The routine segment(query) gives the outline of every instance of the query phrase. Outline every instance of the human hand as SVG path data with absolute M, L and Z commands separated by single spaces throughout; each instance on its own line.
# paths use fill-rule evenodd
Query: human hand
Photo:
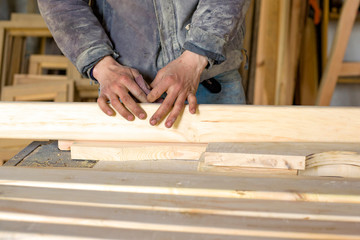
M 146 112 L 140 107 L 130 95 L 129 92 L 137 99 L 141 102 L 148 102 L 146 95 L 142 89 L 138 86 L 147 86 L 147 83 L 142 78 L 140 74 L 137 70 L 121 65 L 110 56 L 107 56 L 97 63 L 93 70 L 93 75 L 98 81 L 100 85 L 100 95 L 97 102 L 102 111 L 106 114 L 110 116 L 115 114 L 114 110 L 107 104 L 108 100 L 118 113 L 126 119 L 130 121 L 134 120 L 133 112 L 139 119 L 146 119 Z M 136 84 L 135 79 L 143 81 L 143 84 Z M 119 98 L 121 99 L 122 103 L 120 102 Z
M 186 50 L 180 57 L 169 63 L 169 64 L 159 71 L 153 82 L 151 83 L 152 91 L 148 94 L 147 99 L 150 103 L 161 97 L 166 91 L 167 95 L 163 102 L 158 109 L 150 119 L 150 124 L 155 125 L 170 112 L 169 116 L 165 123 L 166 127 L 171 128 L 179 115 L 187 100 L 189 104 L 189 112 L 195 115 L 197 106 L 197 100 L 195 95 L 199 85 L 200 77 L 208 62 L 206 57 L 197 54 Z

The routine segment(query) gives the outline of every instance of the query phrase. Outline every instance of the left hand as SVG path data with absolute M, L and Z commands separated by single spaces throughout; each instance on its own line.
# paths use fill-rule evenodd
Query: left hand
M 179 115 L 187 100 L 189 104 L 189 112 L 195 115 L 197 106 L 196 92 L 198 88 L 201 74 L 205 68 L 208 62 L 207 58 L 187 50 L 179 57 L 160 70 L 154 80 L 151 84 L 152 90 L 148 95 L 147 98 L 149 102 L 153 102 L 162 96 L 166 91 L 167 95 L 163 102 L 158 109 L 150 119 L 150 124 L 155 125 L 160 122 L 162 118 L 166 116 L 170 112 L 169 116 L 165 123 L 166 128 L 171 128 Z

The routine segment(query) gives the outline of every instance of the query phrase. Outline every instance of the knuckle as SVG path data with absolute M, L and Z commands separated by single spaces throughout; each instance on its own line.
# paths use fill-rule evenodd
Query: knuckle
M 130 96 L 129 95 L 125 95 L 121 97 L 121 100 L 126 103 L 128 103 L 132 100 Z

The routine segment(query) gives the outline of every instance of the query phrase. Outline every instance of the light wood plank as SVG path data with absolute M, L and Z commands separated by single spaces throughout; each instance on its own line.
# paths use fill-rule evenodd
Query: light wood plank
M 348 43 L 352 30 L 353 25 L 358 11 L 357 10 L 360 4 L 360 0 L 349 0 L 345 1 L 341 11 L 341 14 L 333 42 L 333 45 L 330 54 L 328 62 L 324 71 L 321 79 L 319 92 L 316 103 L 317 105 L 326 106 L 330 105 L 331 100 L 342 65 L 342 63 Z
M 289 65 L 290 54 L 289 51 L 289 36 L 288 31 L 289 33 L 290 17 L 290 7 L 291 1 L 285 0 L 280 0 L 279 5 L 279 18 L 278 29 L 279 27 L 278 35 L 278 39 L 277 46 L 278 44 L 277 64 L 275 84 L 275 88 L 274 105 L 283 105 L 287 104 L 288 95 L 290 92 L 288 91 L 289 77 L 290 72 L 289 71 L 290 66 Z
M 121 161 L 148 160 L 161 160 L 159 159 L 168 160 L 198 160 L 203 152 L 206 150 L 207 144 L 170 143 L 151 143 L 133 142 L 135 143 L 127 142 L 87 142 L 76 142 L 71 145 L 71 159 L 90 160 Z
M 216 166 L 205 164 L 203 160 L 201 160 L 198 166 L 198 170 L 199 172 L 215 174 L 222 174 L 230 176 L 250 176 L 252 177 L 257 176 L 261 177 L 270 176 L 272 177 L 277 176 L 297 176 L 298 174 L 298 170 L 281 169 L 277 168 L 252 167 L 226 166 Z
M 259 28 L 258 44 L 257 48 L 256 63 L 254 94 L 254 104 L 259 105 L 271 105 L 275 103 L 275 88 L 276 83 L 275 81 L 276 77 L 278 53 L 278 37 L 279 25 L 278 27 L 279 19 L 279 10 L 280 0 L 275 0 L 273 1 L 261 1 L 260 11 Z
M 94 170 L 107 171 L 118 171 L 137 172 L 170 173 L 196 173 L 198 170 L 198 161 L 186 160 L 146 160 L 140 161 L 142 160 L 134 161 L 108 161 L 100 160 L 93 168 Z
M 209 143 L 206 151 L 209 152 L 239 153 L 244 153 L 267 154 L 277 155 L 302 156 L 307 156 L 312 154 L 333 151 L 344 151 L 355 152 L 360 149 L 360 143 L 338 143 L 316 142 L 245 142 L 241 143 Z
M 40 139 L 81 140 L 116 141 L 169 142 L 196 142 L 200 143 L 219 142 L 328 142 L 360 142 L 360 108 L 342 107 L 274 107 L 227 105 L 200 105 L 197 114 L 190 114 L 187 106 L 172 129 L 167 129 L 162 122 L 159 126 L 152 127 L 147 121 L 137 119 L 131 122 L 127 121 L 120 116 L 109 117 L 102 112 L 96 103 L 39 103 L 30 102 L 21 103 L 1 102 L 0 107 L 0 138 L 6 138 L 31 139 L 35 137 Z M 141 104 L 149 117 L 158 109 L 160 104 Z
M 297 170 L 305 168 L 305 156 L 299 156 L 277 155 L 264 154 L 244 153 L 234 153 L 212 152 L 205 152 L 204 155 L 204 164 L 212 166 L 235 167 L 242 167 L 265 168 L 290 169 L 295 169 Z
M 150 194 L 207 197 L 216 198 L 272 200 L 281 201 L 349 203 L 353 203 L 360 204 L 360 198 L 359 194 L 360 184 L 360 180 L 352 179 L 296 177 L 243 177 L 215 175 L 193 174 L 184 174 L 162 173 L 157 174 L 149 173 L 116 172 L 102 171 L 94 171 L 87 169 L 78 170 L 51 168 L 43 169 L 35 168 L 5 167 L 0 169 L 0 187 L 5 186 L 12 186 L 42 188 L 101 191 L 117 193 L 143 193 Z

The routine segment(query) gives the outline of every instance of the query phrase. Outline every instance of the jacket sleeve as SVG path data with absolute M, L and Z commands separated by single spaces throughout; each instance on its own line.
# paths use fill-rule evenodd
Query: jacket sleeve
M 241 42 L 240 30 L 245 18 L 246 12 L 249 6 L 250 0 L 199 0 L 197 8 L 193 15 L 188 33 L 183 48 L 207 57 L 215 61 L 215 64 L 220 64 L 226 60 L 225 46 L 229 44 L 236 44 Z
M 105 31 L 92 11 L 91 7 L 88 4 L 88 0 L 38 0 L 39 9 L 57 44 L 66 57 L 68 57 L 71 61 L 84 76 L 86 76 L 89 69 L 97 62 L 105 56 L 114 54 L 113 46 Z

